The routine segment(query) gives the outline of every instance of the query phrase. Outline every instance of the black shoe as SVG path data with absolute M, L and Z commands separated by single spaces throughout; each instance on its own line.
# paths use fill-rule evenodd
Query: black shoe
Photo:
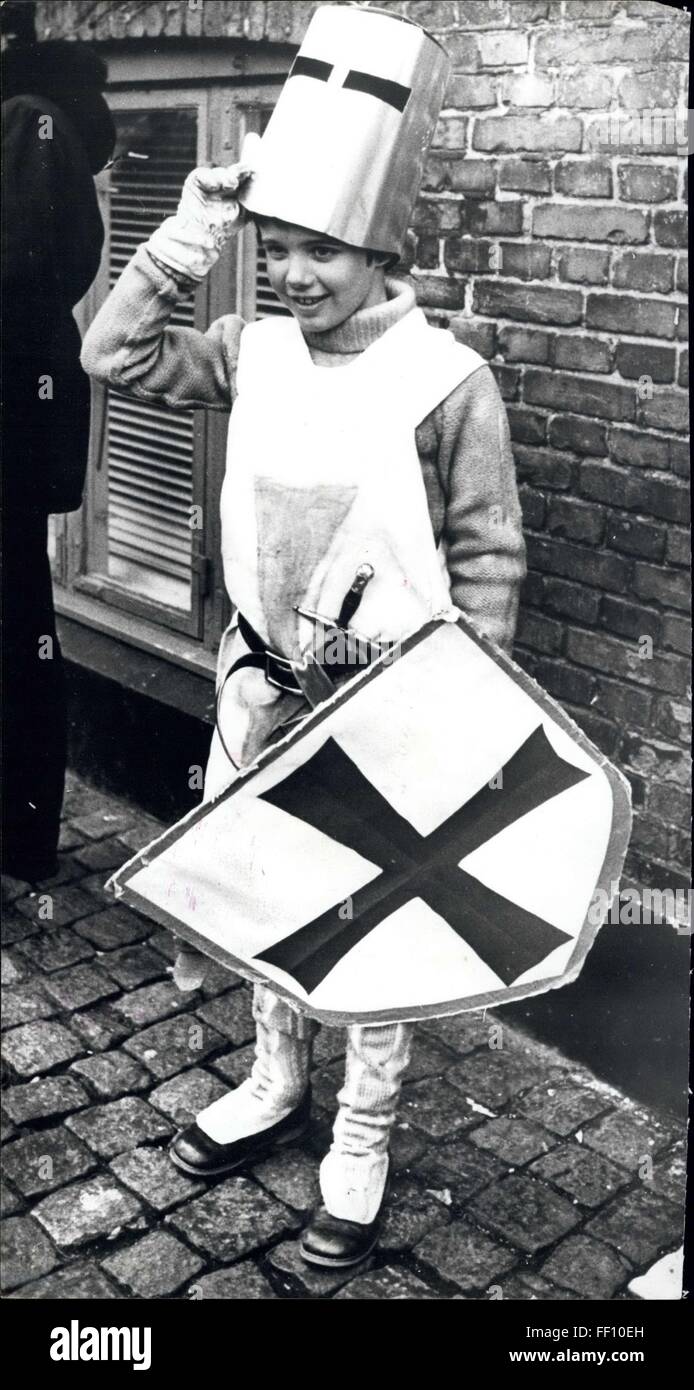
M 322 1204 L 316 1209 L 302 1239 L 300 1253 L 306 1263 L 327 1268 L 347 1268 L 361 1262 L 372 1252 L 378 1240 L 389 1189 L 389 1181 L 387 1177 L 381 1204 L 373 1222 L 366 1224 L 335 1217 Z
M 300 1105 L 279 1121 L 261 1132 L 244 1137 L 227 1144 L 219 1143 L 210 1137 L 195 1123 L 177 1134 L 170 1146 L 169 1153 L 174 1164 L 185 1173 L 195 1176 L 208 1177 L 228 1172 L 264 1157 L 275 1148 L 289 1144 L 306 1133 L 310 1122 L 311 1092 L 309 1088 Z

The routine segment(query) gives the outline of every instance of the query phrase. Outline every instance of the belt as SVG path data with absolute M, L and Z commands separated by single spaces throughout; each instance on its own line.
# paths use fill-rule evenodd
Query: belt
M 246 667 L 252 667 L 263 670 L 268 684 L 290 694 L 302 695 L 303 691 L 294 672 L 294 663 L 271 649 L 243 616 L 238 614 L 238 627 L 244 641 L 250 650 L 235 662 L 228 675 Z M 337 662 L 319 663 L 326 674 L 333 679 L 362 668 L 380 654 L 381 648 L 376 644 L 362 642 L 360 651 Z M 343 641 L 350 634 L 336 625 L 334 629 L 328 629 L 325 645 L 331 634 L 340 634 Z M 367 659 L 365 664 L 364 653 Z

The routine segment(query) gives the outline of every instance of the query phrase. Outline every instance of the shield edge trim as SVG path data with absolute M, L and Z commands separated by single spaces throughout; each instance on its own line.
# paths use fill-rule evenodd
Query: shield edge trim
M 608 779 L 613 801 L 612 824 L 603 862 L 594 890 L 605 893 L 605 907 L 595 921 L 585 917 L 569 962 L 560 976 L 511 987 L 488 992 L 463 1000 L 458 999 L 409 1008 L 346 1012 L 320 1009 L 302 1000 L 278 982 L 263 974 L 148 900 L 129 885 L 133 876 L 178 840 L 216 805 L 236 794 L 250 776 L 270 765 L 310 729 L 315 728 L 362 686 L 370 682 L 385 666 L 394 664 L 392 654 L 377 661 L 345 683 L 331 698 L 308 715 L 307 720 L 266 750 L 217 796 L 197 807 L 131 858 L 104 885 L 120 903 L 130 906 L 250 983 L 266 984 L 301 1013 L 327 1025 L 344 1026 L 354 1023 L 412 1022 L 499 1007 L 571 984 L 577 977 L 616 894 L 609 891 L 618 884 L 630 838 L 632 821 L 630 788 L 627 780 L 548 693 L 508 656 L 488 640 L 464 614 L 452 609 L 450 615 L 438 615 L 401 642 L 397 661 L 447 622 L 453 622 L 525 692 L 586 752 Z

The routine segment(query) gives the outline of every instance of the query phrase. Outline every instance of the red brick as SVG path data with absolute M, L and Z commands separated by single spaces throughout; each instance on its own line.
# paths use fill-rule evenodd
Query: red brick
M 691 702 L 679 702 L 671 699 L 659 698 L 656 702 L 653 714 L 653 728 L 670 740 L 687 745 L 691 743 Z
M 637 849 L 642 849 L 658 858 L 667 860 L 669 837 L 667 828 L 660 823 L 651 821 L 641 815 L 637 815 L 633 821 L 630 845 Z
M 565 537 L 571 540 L 593 544 L 601 544 L 605 530 L 605 514 L 601 508 L 569 498 L 558 497 L 551 500 L 548 515 L 547 528 L 550 533 Z
M 572 704 L 567 701 L 564 706 L 567 713 L 578 725 L 595 746 L 609 758 L 615 758 L 619 744 L 620 731 L 617 726 L 595 714 L 592 709 L 588 710 Z
M 550 695 L 561 701 L 568 700 L 580 705 L 590 705 L 595 695 L 597 684 L 596 677 L 565 663 L 545 659 L 537 663 L 535 679 Z
M 688 319 L 688 305 L 679 305 L 677 311 L 677 335 L 678 339 L 688 341 L 689 336 Z
M 512 440 L 519 443 L 534 445 L 545 443 L 547 423 L 546 417 L 539 414 L 519 407 L 509 406 L 506 411 Z
M 489 274 L 492 243 L 467 236 L 463 237 L 452 236 L 446 238 L 444 249 L 444 263 L 449 273 L 476 274 Z
M 679 247 L 687 248 L 687 214 L 683 211 L 671 211 L 659 210 L 654 213 L 653 224 L 654 238 L 658 245 L 674 248 Z
M 413 238 L 413 248 L 410 265 L 416 264 L 420 269 L 438 269 L 440 258 L 439 237 L 428 234 L 422 234 Z
M 495 324 L 489 321 L 459 315 L 451 319 L 449 327 L 458 341 L 472 348 L 486 359 L 492 358 L 495 351 Z
M 504 400 L 514 400 L 518 397 L 520 382 L 520 370 L 496 363 L 490 363 L 501 394 Z
M 491 152 L 498 151 L 543 151 L 576 152 L 580 150 L 582 138 L 582 124 L 576 117 L 562 117 L 551 119 L 533 115 L 515 116 L 506 115 L 475 118 L 472 145 L 473 149 Z
M 689 451 L 685 440 L 673 439 L 667 440 L 669 455 L 669 466 L 672 472 L 677 476 L 688 479 L 690 474 Z
M 669 614 L 664 616 L 663 635 L 663 644 L 666 649 L 671 649 L 686 656 L 691 653 L 692 644 L 691 623 L 686 619 Z
M 449 29 L 457 23 L 456 10 L 455 6 L 451 4 L 449 0 L 418 0 L 417 9 L 417 19 L 420 24 L 435 31 Z M 389 6 L 397 11 L 398 6 Z
M 563 580 L 546 578 L 544 582 L 543 601 L 546 610 L 591 626 L 597 622 L 601 600 L 601 595 L 596 591 Z
M 445 44 L 446 50 L 450 58 L 455 72 L 474 73 L 478 71 L 481 65 L 478 44 L 476 38 L 466 33 L 459 32 L 447 34 Z
M 614 84 L 611 75 L 601 71 L 583 71 L 579 69 L 563 73 L 560 68 L 557 99 L 559 104 L 573 109 L 593 109 L 604 110 L 609 108 L 613 96 Z
M 643 685 L 677 695 L 683 694 L 687 687 L 687 674 L 686 663 L 679 657 L 660 655 L 652 659 L 642 658 L 637 641 L 630 643 L 606 636 L 605 632 L 586 632 L 569 629 L 567 636 L 567 656 L 579 665 Z
M 673 382 L 675 372 L 675 349 L 658 345 L 623 342 L 617 344 L 615 366 L 622 376 L 628 379 L 638 379 L 645 376 L 655 383 Z
M 634 568 L 633 585 L 634 593 L 643 599 L 655 601 L 667 607 L 689 612 L 691 605 L 691 594 L 688 576 L 638 562 Z
M 591 499 L 629 510 L 634 510 L 670 521 L 686 521 L 689 516 L 687 488 L 671 479 L 660 480 L 633 476 L 626 470 L 609 465 L 590 461 L 582 466 L 579 482 L 581 494 Z
M 543 495 L 531 488 L 521 484 L 519 488 L 519 497 L 522 511 L 523 527 L 534 530 L 542 530 L 544 526 L 546 503 Z
M 484 161 L 465 158 L 451 162 L 450 170 L 450 186 L 454 191 L 463 193 L 468 197 L 473 198 L 493 194 L 495 185 L 495 165 L 493 161 Z
M 643 432 L 617 428 L 610 428 L 608 438 L 608 450 L 610 457 L 614 462 L 631 466 L 667 470 L 670 465 L 670 442 L 656 435 L 648 435 Z
M 510 235 L 519 234 L 522 230 L 522 201 L 518 199 L 512 201 L 482 202 L 471 200 L 463 204 L 461 219 L 461 228 L 463 232 L 473 235 Z
M 536 363 L 546 363 L 549 359 L 550 338 L 547 334 L 539 331 L 505 326 L 498 330 L 499 349 L 506 360 Z
M 666 541 L 666 532 L 664 527 L 656 526 L 629 516 L 621 516 L 613 513 L 608 517 L 607 536 L 607 544 L 613 548 L 626 554 L 631 554 L 653 561 L 659 561 L 663 559 Z
M 599 205 L 546 203 L 535 207 L 533 214 L 533 232 L 535 236 L 578 241 L 609 242 L 614 244 L 641 243 L 647 241 L 648 227 L 646 217 L 641 211 L 624 208 L 616 204 L 608 207 Z
M 528 565 L 544 574 L 549 574 L 568 579 L 573 579 L 615 592 L 626 593 L 630 586 L 630 565 L 621 557 L 614 554 L 596 553 L 592 548 L 570 544 L 566 541 L 529 536 L 527 545 Z
M 655 253 L 626 251 L 615 255 L 613 259 L 612 282 L 616 288 L 668 294 L 673 288 L 674 259 L 669 255 Z
M 617 333 L 627 333 L 647 337 L 670 338 L 675 337 L 675 306 L 659 300 L 651 300 L 629 296 L 593 293 L 588 295 L 586 310 L 586 326 Z
M 507 67 L 527 63 L 529 47 L 529 35 L 512 30 L 501 30 L 493 33 L 481 33 L 478 38 L 478 42 L 481 61 L 484 67 Z
M 688 291 L 688 255 L 678 258 L 677 266 L 676 281 L 676 287 L 678 291 L 686 294 Z
M 502 82 L 501 99 L 512 108 L 519 109 L 534 108 L 539 109 L 551 106 L 554 100 L 554 81 L 527 71 L 522 73 L 507 74 Z
M 549 619 L 540 614 L 526 611 L 520 614 L 517 635 L 517 641 L 533 650 L 550 656 L 560 654 L 563 638 L 563 627 L 561 623 Z
M 630 65 L 635 62 L 653 62 L 653 35 L 649 28 L 616 25 L 608 30 L 603 28 L 587 29 L 578 32 L 572 27 L 558 28 L 539 34 L 536 49 L 536 64 L 540 67 L 562 66 L 578 63 L 588 66 L 597 63 Z M 660 61 L 680 58 L 686 60 L 686 46 L 682 38 L 672 27 L 658 36 L 658 50 Z
M 501 256 L 501 263 L 499 274 L 520 279 L 544 279 L 549 277 L 550 271 L 551 253 L 549 247 L 505 242 L 500 244 Z
M 603 599 L 600 622 L 602 627 L 618 635 L 637 642 L 644 636 L 650 637 L 656 645 L 660 645 L 662 630 L 662 616 L 654 611 L 606 594 Z
M 678 383 L 682 388 L 687 389 L 689 384 L 689 371 L 688 350 L 683 350 L 680 352 L 677 378 Z
M 466 118 L 459 115 L 443 115 L 438 121 L 434 133 L 432 144 L 432 148 L 454 151 L 463 151 L 466 147 L 468 122 Z
M 555 191 L 561 194 L 580 197 L 612 198 L 612 173 L 609 165 L 606 161 L 588 160 L 559 160 L 555 170 Z
M 691 536 L 688 530 L 675 527 L 669 527 L 667 533 L 667 560 L 676 565 L 689 567 L 691 556 Z
M 497 101 L 496 85 L 497 79 L 489 75 L 471 76 L 464 76 L 454 73 L 450 78 L 446 93 L 445 104 L 452 107 L 456 107 L 466 110 L 495 106 Z
M 636 394 L 633 388 L 589 378 L 531 369 L 525 373 L 524 396 L 527 403 L 544 405 L 560 410 L 608 419 L 629 420 L 634 419 Z
M 443 200 L 432 197 L 421 197 L 416 204 L 412 220 L 412 227 L 417 232 L 433 233 L 438 235 L 459 230 L 460 224 L 460 208 L 458 203 L 450 200 Z
M 528 23 L 534 23 L 539 20 L 547 18 L 551 3 L 556 5 L 556 0 L 509 0 L 509 22 L 511 27 Z M 474 0 L 470 0 L 478 10 L 480 5 Z
M 571 458 L 559 454 L 554 450 L 527 448 L 520 445 L 514 450 L 519 478 L 536 486 L 546 487 L 555 490 L 562 490 L 571 487 L 574 473 L 574 464 Z
M 647 728 L 653 704 L 653 696 L 651 692 L 635 688 L 621 682 L 614 682 L 601 678 L 599 686 L 599 691 L 595 706 L 597 711 L 615 720 L 622 726 L 634 726 Z
M 558 260 L 558 274 L 560 280 L 591 284 L 606 284 L 608 280 L 609 262 L 609 252 L 581 247 L 570 247 L 561 251 Z
M 645 738 L 638 734 L 629 734 L 624 739 L 622 756 L 629 765 L 646 776 L 655 775 L 664 782 L 673 782 L 687 789 L 690 785 L 691 761 L 681 748 L 672 746 L 654 738 Z
M 655 817 L 663 820 L 670 824 L 676 824 L 688 830 L 691 819 L 691 810 L 690 799 L 685 793 L 670 785 L 660 785 L 656 783 L 648 789 L 647 804 L 649 812 Z
M 564 450 L 570 450 L 583 454 L 601 456 L 606 453 L 606 427 L 598 422 L 572 415 L 557 415 L 551 419 L 549 426 L 549 441 L 551 445 Z
M 631 112 L 655 108 L 661 112 L 665 111 L 670 112 L 676 108 L 679 96 L 680 72 L 677 68 L 667 66 L 661 61 L 650 71 L 633 71 L 626 74 L 621 80 L 618 93 L 619 104 Z
M 570 325 L 580 322 L 582 311 L 582 301 L 580 292 L 540 286 L 530 286 L 482 280 L 475 285 L 473 300 L 475 311 L 494 317 L 499 316 L 526 321 Z
M 543 591 L 545 582 L 541 576 L 532 572 L 528 572 L 522 584 L 521 600 L 521 604 L 525 606 L 535 606 L 539 607 L 543 606 Z
M 448 155 L 444 156 L 440 151 L 433 151 L 427 157 L 425 164 L 421 187 L 423 192 L 438 192 L 450 189 L 451 170 L 453 162 Z
M 519 158 L 505 161 L 500 165 L 498 179 L 500 189 L 522 192 L 537 193 L 549 193 L 551 189 L 551 178 L 550 165 L 543 161 Z
M 618 172 L 619 197 L 624 201 L 652 203 L 675 200 L 677 196 L 677 170 L 668 166 L 651 163 L 645 164 L 619 163 Z
M 637 409 L 637 423 L 648 428 L 657 428 L 687 433 L 689 428 L 689 407 L 688 396 L 683 391 L 660 388 L 655 390 L 652 399 L 640 402 Z
M 465 282 L 441 276 L 427 275 L 418 275 L 414 277 L 417 300 L 419 304 L 436 308 L 460 309 L 464 307 L 465 301 Z
M 609 344 L 602 340 L 576 335 L 557 335 L 553 340 L 551 357 L 552 365 L 575 371 L 587 371 L 595 373 L 609 373 L 612 369 L 612 350 Z

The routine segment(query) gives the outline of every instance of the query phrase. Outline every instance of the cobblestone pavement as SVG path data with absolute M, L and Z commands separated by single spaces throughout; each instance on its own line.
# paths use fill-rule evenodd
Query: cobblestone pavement
M 4 1287 L 10 1298 L 434 1298 L 548 1300 L 631 1298 L 629 1283 L 682 1241 L 684 1160 L 681 1126 L 636 1105 L 576 1064 L 503 1023 L 503 1014 L 432 1021 L 420 1025 L 392 1144 L 396 1178 L 378 1252 L 355 1272 L 312 1271 L 300 1260 L 297 1238 L 315 1199 L 317 1164 L 327 1145 L 341 1071 L 342 1033 L 323 1028 L 315 1045 L 314 1129 L 308 1141 L 233 1176 L 203 1184 L 181 1175 L 167 1158 L 167 1143 L 177 1127 L 247 1074 L 251 1063 L 253 1027 L 248 986 L 215 965 L 198 992 L 181 996 L 171 979 L 171 936 L 103 894 L 104 879 L 159 830 L 157 821 L 69 776 L 59 874 L 37 889 L 6 879 L 3 934 L 4 1184 Z

